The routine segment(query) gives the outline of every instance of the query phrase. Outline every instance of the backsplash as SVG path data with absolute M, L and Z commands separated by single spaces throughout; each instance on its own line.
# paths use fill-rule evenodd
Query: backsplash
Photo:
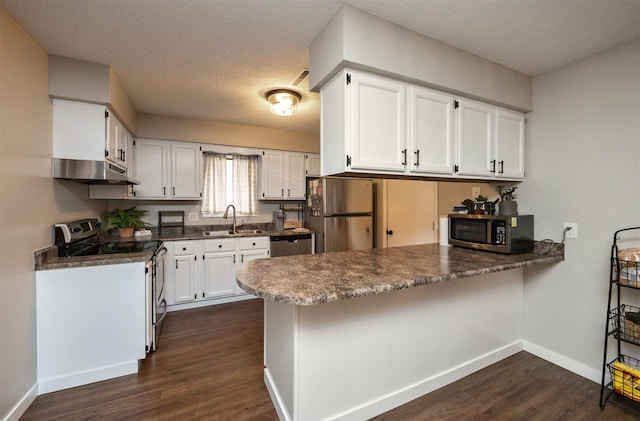
M 200 213 L 200 202 L 196 201 L 145 201 L 123 200 L 110 200 L 108 204 L 108 211 L 119 208 L 129 208 L 135 205 L 137 209 L 146 210 L 148 213 L 141 218 L 148 224 L 155 227 L 158 223 L 158 211 L 184 211 L 185 225 L 203 226 L 214 225 L 227 225 L 231 222 L 220 217 L 202 217 Z M 237 215 L 237 224 L 271 224 L 273 221 L 273 212 L 277 211 L 282 206 L 289 207 L 293 205 L 300 205 L 304 202 L 286 202 L 286 203 L 258 201 L 258 214 L 253 216 Z M 290 218 L 297 219 L 296 213 L 291 213 Z

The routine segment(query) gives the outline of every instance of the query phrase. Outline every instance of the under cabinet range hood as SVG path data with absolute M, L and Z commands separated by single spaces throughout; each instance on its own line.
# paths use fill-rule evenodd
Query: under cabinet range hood
M 128 177 L 125 171 L 117 166 L 104 161 L 70 159 L 54 158 L 53 162 L 54 174 L 54 178 L 67 180 L 89 184 L 129 185 L 132 184 L 137 185 L 139 182 Z

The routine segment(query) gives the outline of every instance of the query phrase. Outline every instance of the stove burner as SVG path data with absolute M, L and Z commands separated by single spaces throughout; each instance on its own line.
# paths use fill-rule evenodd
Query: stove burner
M 133 253 L 148 251 L 152 251 L 156 249 L 158 245 L 158 241 L 127 241 L 125 242 L 72 243 L 61 247 L 58 254 L 62 257 L 85 256 L 114 254 Z

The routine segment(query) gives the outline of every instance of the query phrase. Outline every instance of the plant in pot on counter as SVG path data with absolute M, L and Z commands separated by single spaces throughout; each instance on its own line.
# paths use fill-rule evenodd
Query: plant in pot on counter
M 119 236 L 125 238 L 133 237 L 133 230 L 142 228 L 145 225 L 141 218 L 148 211 L 139 210 L 134 207 L 126 209 L 116 209 L 113 211 L 104 215 L 105 221 L 101 228 L 106 231 L 116 228 L 118 229 Z
M 500 198 L 499 209 L 499 215 L 515 216 L 518 214 L 517 209 L 517 203 L 515 200 L 516 196 L 515 191 L 517 188 L 517 186 L 510 187 L 508 188 L 504 186 L 497 186 L 496 189 Z

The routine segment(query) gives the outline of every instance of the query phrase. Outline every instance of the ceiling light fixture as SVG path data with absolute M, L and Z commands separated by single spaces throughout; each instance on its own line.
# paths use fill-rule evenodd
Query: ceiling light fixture
M 291 116 L 296 109 L 298 104 L 301 100 L 301 95 L 295 91 L 284 89 L 276 89 L 278 90 L 273 90 L 266 93 L 266 98 L 270 105 L 270 111 L 275 114 L 281 116 Z

